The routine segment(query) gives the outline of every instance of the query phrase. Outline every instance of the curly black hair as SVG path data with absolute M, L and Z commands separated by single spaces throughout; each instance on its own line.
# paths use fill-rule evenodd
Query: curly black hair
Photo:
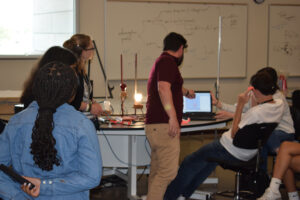
M 54 164 L 58 166 L 60 165 L 60 161 L 57 150 L 55 148 L 56 141 L 52 134 L 54 127 L 53 115 L 58 107 L 65 103 L 69 102 L 75 94 L 77 87 L 77 78 L 74 70 L 69 66 L 57 61 L 46 64 L 38 70 L 33 83 L 32 92 L 39 106 L 39 108 L 34 127 L 33 126 L 32 135 L 31 152 L 34 161 L 42 170 L 51 171 Z

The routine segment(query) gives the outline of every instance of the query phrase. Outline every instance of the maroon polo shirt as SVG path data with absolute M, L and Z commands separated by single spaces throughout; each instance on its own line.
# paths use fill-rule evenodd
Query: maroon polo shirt
M 148 96 L 146 105 L 147 109 L 146 116 L 146 124 L 163 123 L 169 123 L 169 118 L 162 104 L 158 91 L 158 81 L 165 81 L 171 83 L 171 89 L 173 101 L 177 117 L 179 124 L 180 124 L 182 120 L 183 100 L 182 88 L 183 84 L 183 80 L 177 64 L 178 59 L 172 56 L 165 52 L 163 52 L 157 59 L 154 64 L 150 72 L 147 86 L 147 90 Z

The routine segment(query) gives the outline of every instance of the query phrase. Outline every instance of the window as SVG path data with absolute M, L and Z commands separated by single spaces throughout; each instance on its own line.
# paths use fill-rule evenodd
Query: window
M 41 54 L 50 47 L 55 45 L 62 46 L 63 42 L 76 32 L 76 0 L 0 0 L 0 57 L 19 56 L 28 56 L 39 55 Z

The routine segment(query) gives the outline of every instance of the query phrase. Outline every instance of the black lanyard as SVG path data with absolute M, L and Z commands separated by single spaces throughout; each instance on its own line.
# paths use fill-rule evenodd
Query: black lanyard
M 85 82 L 88 88 L 88 97 L 87 98 L 91 100 L 90 97 L 91 91 L 92 93 L 91 89 L 91 85 L 89 79 L 86 75 L 83 75 L 84 82 Z
M 258 104 L 262 104 L 270 102 L 274 100 L 273 98 L 271 99 L 270 99 L 260 103 Z

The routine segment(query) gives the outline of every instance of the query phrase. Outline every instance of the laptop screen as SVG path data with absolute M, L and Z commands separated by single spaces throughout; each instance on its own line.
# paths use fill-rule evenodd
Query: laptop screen
M 190 99 L 186 97 L 185 96 L 183 102 L 184 106 L 183 109 L 183 113 L 188 113 L 207 112 L 212 112 L 212 104 L 211 95 L 209 91 L 195 91 L 195 97 L 194 99 Z

